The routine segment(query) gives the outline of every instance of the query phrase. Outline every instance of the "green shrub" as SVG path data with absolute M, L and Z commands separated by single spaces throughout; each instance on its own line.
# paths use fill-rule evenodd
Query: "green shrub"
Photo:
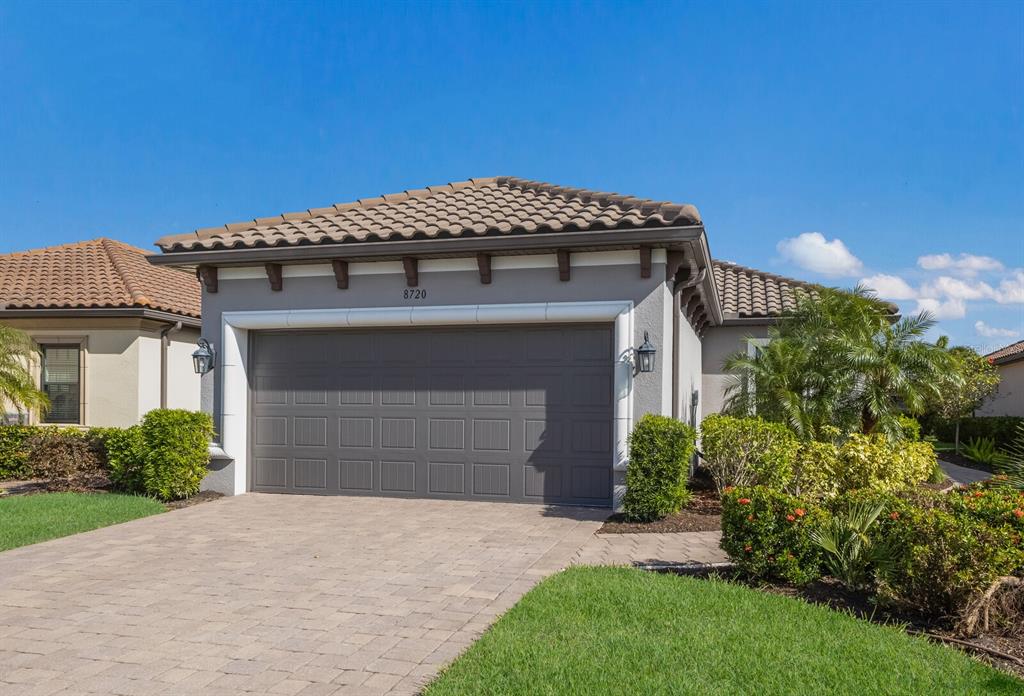
M 33 477 L 45 479 L 52 490 L 78 490 L 88 488 L 98 483 L 104 468 L 104 457 L 102 449 L 96 441 L 88 437 L 85 432 L 73 429 L 61 429 L 45 427 L 35 429 L 26 442 L 28 453 L 26 465 Z
M 694 453 L 696 433 L 694 429 L 677 420 L 668 417 L 649 414 L 641 418 L 629 436 L 630 461 L 626 473 L 627 490 L 623 502 L 624 513 L 628 519 L 639 521 L 648 521 L 662 518 L 677 511 L 688 501 L 689 493 L 686 487 L 690 459 Z
M 705 417 L 701 425 L 701 448 L 704 465 L 709 471 L 720 493 L 728 486 L 747 486 L 760 485 L 780 489 L 790 481 L 799 444 L 795 434 L 782 424 L 768 422 L 758 418 L 740 418 L 715 414 Z
M 977 517 L 939 506 L 932 507 L 908 506 L 897 512 L 885 532 L 889 544 L 896 552 L 892 570 L 879 590 L 882 597 L 928 617 L 948 619 L 959 616 L 973 599 L 999 577 L 1019 572 L 1024 564 L 1024 552 L 1021 548 L 1021 535 L 1007 525 L 989 525 Z
M 1017 427 L 1024 424 L 1024 417 L 999 416 L 997 417 L 968 417 L 960 420 L 960 436 L 961 442 L 969 439 L 986 437 L 994 440 L 997 448 L 1004 449 L 1013 441 Z M 956 426 L 956 419 L 945 419 L 931 415 L 921 418 L 922 430 L 935 436 L 942 442 L 953 442 L 955 438 Z
M 928 479 L 933 471 L 937 456 L 929 442 L 891 441 L 886 436 L 878 434 L 873 435 L 853 434 L 840 446 L 838 476 L 840 490 L 869 489 L 884 491 L 893 491 L 916 485 Z
M 212 418 L 206 413 L 174 409 L 156 409 L 147 413 L 141 426 L 141 433 L 146 451 L 143 469 L 143 479 L 146 493 L 163 500 L 172 500 L 191 496 L 198 492 L 200 484 L 206 473 L 209 459 L 208 444 L 213 432 Z
M 897 417 L 897 422 L 905 440 L 916 442 L 921 440 L 921 425 L 917 419 L 907 415 L 901 415 Z
M 872 586 L 876 574 L 886 578 L 891 569 L 894 556 L 894 551 L 885 540 L 872 533 L 877 522 L 885 507 L 885 502 L 864 500 L 856 502 L 833 514 L 823 525 L 809 530 L 810 539 L 825 551 L 825 565 L 831 575 L 852 590 Z
M 991 467 L 996 464 L 999 459 L 999 453 L 996 447 L 995 440 L 988 437 L 972 438 L 966 443 L 962 445 L 962 451 L 965 456 L 975 462 Z
M 147 449 L 141 426 L 133 426 L 126 429 L 110 429 L 104 433 L 102 440 L 106 453 L 110 479 L 114 486 L 126 492 L 140 494 L 146 491 L 144 472 Z
M 36 429 L 32 426 L 18 425 L 0 425 L 0 481 L 7 480 L 25 479 L 31 477 L 31 472 L 27 465 L 29 452 L 27 442 Z
M 1006 526 L 1024 537 L 1024 492 L 1002 485 L 998 478 L 991 481 L 953 490 L 946 496 L 946 504 L 953 512 L 985 523 L 992 526 Z
M 805 441 L 800 444 L 794 463 L 793 476 L 787 488 L 790 493 L 816 498 L 824 498 L 831 497 L 839 493 L 841 488 L 842 469 L 840 463 L 840 448 L 832 442 Z
M 749 578 L 798 584 L 805 584 L 820 577 L 823 558 L 822 549 L 812 541 L 809 531 L 824 525 L 829 515 L 821 508 L 806 500 L 762 486 L 755 487 L 730 488 L 723 494 L 722 534 L 721 545 L 742 574 Z

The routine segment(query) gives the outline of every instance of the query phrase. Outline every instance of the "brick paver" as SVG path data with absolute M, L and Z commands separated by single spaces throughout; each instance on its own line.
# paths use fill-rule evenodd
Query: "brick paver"
M 608 511 L 472 502 L 249 494 L 180 510 L 0 554 L 0 692 L 6 696 L 26 694 L 349 694 L 414 693 L 540 579 L 575 560 Z
M 707 532 L 660 533 L 595 534 L 580 548 L 573 560 L 573 564 L 592 565 L 658 565 L 690 563 L 718 563 L 727 561 L 727 556 L 719 547 L 721 533 L 717 531 Z

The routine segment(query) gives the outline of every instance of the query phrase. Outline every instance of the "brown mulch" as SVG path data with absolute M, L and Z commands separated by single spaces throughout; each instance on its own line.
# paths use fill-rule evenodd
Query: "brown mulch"
M 627 521 L 621 513 L 610 516 L 598 531 L 599 534 L 644 533 L 668 533 L 717 531 L 721 529 L 721 503 L 718 495 L 709 481 L 699 478 L 693 480 L 690 485 L 692 496 L 691 502 L 679 512 L 657 521 L 642 523 Z
M 188 498 L 164 503 L 168 510 L 175 510 L 193 506 L 198 504 L 218 500 L 224 496 L 220 493 L 209 491 L 202 491 Z

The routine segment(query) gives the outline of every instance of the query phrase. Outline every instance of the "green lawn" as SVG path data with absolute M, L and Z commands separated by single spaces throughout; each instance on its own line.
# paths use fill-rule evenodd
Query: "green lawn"
M 802 694 L 1024 694 L 1024 683 L 953 650 L 911 637 L 896 628 L 877 626 L 825 608 L 723 582 L 692 579 L 622 568 L 573 568 L 546 580 L 524 597 L 425 691 L 426 696 L 457 694 Z
M 0 551 L 14 548 L 115 524 L 165 511 L 165 507 L 156 500 L 138 496 L 102 493 L 49 493 L 45 494 L 14 496 L 0 498 Z

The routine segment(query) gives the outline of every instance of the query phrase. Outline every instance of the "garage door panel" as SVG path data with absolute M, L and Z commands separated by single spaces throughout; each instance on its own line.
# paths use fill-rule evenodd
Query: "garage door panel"
M 291 364 L 281 363 L 281 334 L 255 334 L 253 350 L 253 489 L 290 493 L 419 496 L 608 505 L 611 499 L 612 399 L 612 328 L 606 325 L 527 328 L 417 329 L 319 333 L 307 340 L 300 331 Z M 274 348 L 274 361 L 263 361 L 263 348 L 268 339 Z M 301 351 L 320 351 L 308 357 Z

